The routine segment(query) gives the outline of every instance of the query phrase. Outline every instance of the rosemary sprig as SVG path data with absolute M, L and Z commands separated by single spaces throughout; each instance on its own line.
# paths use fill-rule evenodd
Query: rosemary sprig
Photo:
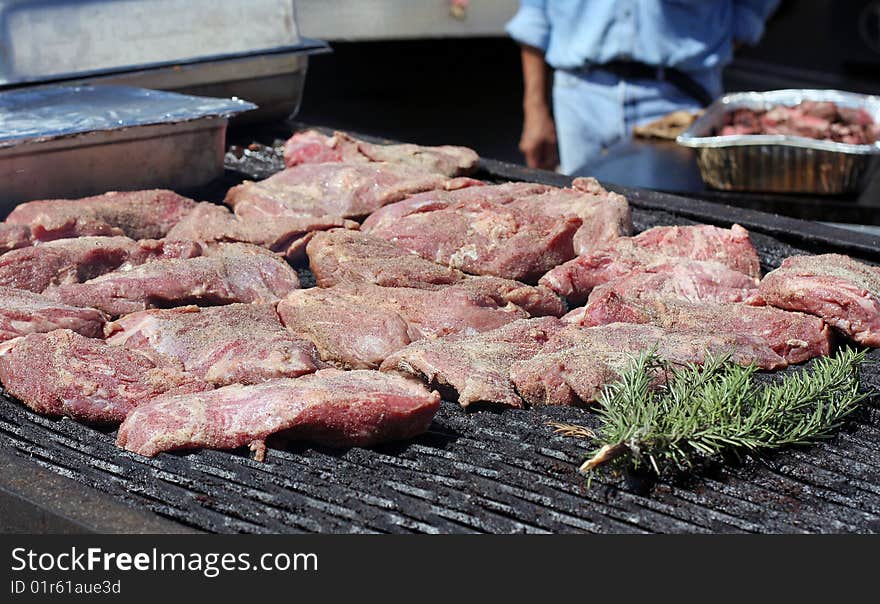
M 598 432 L 598 447 L 579 469 L 588 474 L 604 464 L 641 466 L 648 465 L 658 474 L 667 468 L 689 469 L 699 462 L 718 457 L 729 451 L 757 451 L 774 449 L 788 445 L 810 443 L 830 436 L 868 395 L 859 391 L 859 368 L 866 353 L 846 348 L 835 356 L 817 360 L 811 370 L 785 376 L 770 384 L 755 384 L 756 366 L 743 367 L 730 362 L 728 356 L 710 357 L 703 366 L 689 365 L 677 368 L 658 358 L 654 352 L 647 352 L 633 359 L 618 381 L 605 387 L 599 400 L 602 425 Z M 665 378 L 662 387 L 656 387 L 658 374 Z M 572 425 L 562 433 L 576 431 Z

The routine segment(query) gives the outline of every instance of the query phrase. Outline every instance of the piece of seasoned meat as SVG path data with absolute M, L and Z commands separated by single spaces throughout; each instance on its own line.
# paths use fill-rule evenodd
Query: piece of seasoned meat
M 201 247 L 192 242 L 177 242 L 169 244 L 162 240 L 143 240 L 139 242 L 124 236 L 111 236 L 101 237 L 86 236 L 74 238 L 55 240 L 11 251 L 0 257 L 0 284 L 39 293 L 52 286 L 74 283 L 80 283 L 117 269 L 124 265 L 135 266 L 152 260 L 174 258 L 188 258 L 200 255 Z
M 452 176 L 466 175 L 475 171 L 480 158 L 475 151 L 465 147 L 445 145 L 441 146 L 423 146 L 412 144 L 397 144 L 379 145 L 360 140 L 342 132 L 336 132 L 330 137 L 313 130 L 307 130 L 295 134 L 284 144 L 284 157 L 286 165 L 290 167 L 306 163 L 345 162 L 351 163 L 364 162 L 387 162 L 410 166 L 426 171 Z
M 319 286 L 326 287 L 347 283 L 369 283 L 389 287 L 407 287 L 421 289 L 441 289 L 450 285 L 456 285 L 478 294 L 491 297 L 498 305 L 513 303 L 534 316 L 552 315 L 559 316 L 565 312 L 565 306 L 559 297 L 545 288 L 530 286 L 517 281 L 493 277 L 481 277 L 469 276 L 458 270 L 432 262 L 378 238 L 356 231 L 336 229 L 316 234 L 307 247 L 310 266 Z
M 762 303 L 788 310 L 800 311 L 818 316 L 856 342 L 873 347 L 880 347 L 880 268 L 859 262 L 845 255 L 827 254 L 812 256 L 796 256 L 785 259 L 780 267 L 766 275 L 759 286 L 759 296 L 755 303 Z
M 256 182 L 247 181 L 227 191 L 225 203 L 234 208 L 236 215 L 243 219 L 270 219 L 278 217 L 327 216 L 350 218 L 366 216 L 382 206 L 402 199 L 416 193 L 438 189 L 454 189 L 483 183 L 467 178 L 451 179 L 442 175 L 429 173 L 406 166 L 381 162 L 369 163 L 339 163 L 305 164 L 284 170 L 262 181 Z
M 91 308 L 81 308 L 60 303 L 40 294 L 0 285 L 0 342 L 32 333 L 40 333 L 60 329 L 69 329 L 87 337 L 100 338 L 107 318 L 101 311 Z
M 408 324 L 411 338 L 440 338 L 450 334 L 462 332 L 471 334 L 491 330 L 529 315 L 515 306 L 499 307 L 492 298 L 479 295 L 458 286 L 452 286 L 439 290 L 422 290 L 411 288 L 390 288 L 366 284 L 337 286 L 333 289 L 341 295 L 355 303 L 376 308 L 381 308 L 398 313 Z
M 313 341 L 324 359 L 344 367 L 365 368 L 377 367 L 389 354 L 413 341 L 424 338 L 434 339 L 457 333 L 471 334 L 494 329 L 528 315 L 515 306 L 500 307 L 491 299 L 454 286 L 435 291 L 406 288 L 388 288 L 369 284 L 349 285 L 327 288 L 314 288 L 293 292 L 278 305 L 279 316 L 288 329 Z
M 753 363 L 764 369 L 780 369 L 786 366 L 785 360 L 773 351 L 762 338 L 728 333 L 705 333 L 705 328 L 678 331 L 645 324 L 613 323 L 605 326 L 586 328 L 570 326 L 558 331 L 539 353 L 525 360 L 514 363 L 510 370 L 510 378 L 525 401 L 532 405 L 573 405 L 595 401 L 605 385 L 618 378 L 620 372 L 635 354 L 653 349 L 660 357 L 675 364 L 704 362 L 708 354 L 720 355 L 730 353 L 732 362 L 747 365 Z
M 530 358 L 539 352 L 555 333 L 563 328 L 563 324 L 557 319 L 549 317 L 516 321 L 501 328 L 475 335 L 458 334 L 438 340 L 417 342 L 391 355 L 382 363 L 381 370 L 387 372 L 401 372 L 418 376 L 433 386 L 457 396 L 458 403 L 465 407 L 477 403 L 489 403 L 511 407 L 521 407 L 523 402 L 509 377 L 511 367 L 518 361 Z
M 383 207 L 365 220 L 362 229 L 366 232 L 381 232 L 391 228 L 397 222 L 411 215 L 473 206 L 484 207 L 488 204 L 511 205 L 527 211 L 552 217 L 571 216 L 581 218 L 582 225 L 573 239 L 574 253 L 581 254 L 618 237 L 631 234 L 633 229 L 628 202 L 623 196 L 607 191 L 594 178 L 575 178 L 571 188 L 560 188 L 533 183 L 513 182 L 475 188 L 471 187 L 454 191 L 433 191 L 412 196 L 402 201 Z
M 314 343 L 322 359 L 348 369 L 366 369 L 377 368 L 385 358 L 412 342 L 409 325 L 400 314 L 392 310 L 364 304 L 340 294 L 335 288 L 311 288 L 292 292 L 278 304 L 277 310 L 284 325 L 295 334 Z
M 155 309 L 130 314 L 106 325 L 107 343 L 144 353 L 148 356 L 160 355 L 177 359 L 187 371 L 206 381 L 216 385 L 235 383 L 255 383 L 281 377 L 297 377 L 325 367 L 312 343 L 295 335 L 283 326 L 273 304 L 258 304 L 254 303 L 202 308 L 190 306 L 164 310 Z
M 145 190 L 125 192 L 111 192 L 96 196 L 72 200 L 44 200 L 27 202 L 17 206 L 6 219 L 6 223 L 25 225 L 30 228 L 33 239 L 40 241 L 82 236 L 125 235 L 134 239 L 161 239 L 180 220 L 196 206 L 196 202 L 167 190 Z
M 534 282 L 548 270 L 574 256 L 572 240 L 581 225 L 581 219 L 573 216 L 552 217 L 506 205 L 485 203 L 412 214 L 383 229 L 372 229 L 369 233 L 415 253 L 426 259 L 458 269 L 466 273 L 492 276 L 529 282 Z
M 613 293 L 629 298 L 644 300 L 655 299 L 673 299 L 697 303 L 701 302 L 712 303 L 741 302 L 746 300 L 757 292 L 757 280 L 716 262 L 699 261 L 686 259 L 675 259 L 674 261 L 653 265 L 648 268 L 635 270 L 624 276 L 618 277 L 594 288 L 590 295 L 590 300 Z
M 619 237 L 633 234 L 633 226 L 628 201 L 624 196 L 608 191 L 594 178 L 575 178 L 571 188 L 554 188 L 547 192 L 515 199 L 510 204 L 520 208 L 542 213 L 550 216 L 573 215 L 581 219 L 582 224 L 573 238 L 574 255 L 585 254 L 598 247 Z
M 185 372 L 179 364 L 156 355 L 148 356 L 135 351 L 109 346 L 104 341 L 85 337 L 67 329 L 60 329 L 43 334 L 32 334 L 7 343 L 0 358 L 0 378 L 7 392 L 38 413 L 51 416 L 67 416 L 80 420 L 104 423 L 120 423 L 132 409 L 163 393 L 189 393 L 207 390 L 212 387 L 194 376 Z
M 253 244 L 281 254 L 291 261 L 297 261 L 302 259 L 305 246 L 315 232 L 337 227 L 357 228 L 357 222 L 333 216 L 308 216 L 240 219 L 224 206 L 203 202 L 190 212 L 169 231 L 167 239 L 175 240 L 180 239 L 207 242 L 240 242 Z
M 119 446 L 142 455 L 153 456 L 163 451 L 202 447 L 220 449 L 230 449 L 248 445 L 258 451 L 257 459 L 262 459 L 265 448 L 264 442 L 270 435 L 281 433 L 286 437 L 313 441 L 338 446 L 367 446 L 386 441 L 412 438 L 426 431 L 439 407 L 440 397 L 436 392 L 430 392 L 417 382 L 400 377 L 367 370 L 345 371 L 326 369 L 310 375 L 272 380 L 255 385 L 230 385 L 209 392 L 161 397 L 138 407 L 127 418 L 119 430 L 117 442 Z
M 368 233 L 373 230 L 383 230 L 409 215 L 473 204 L 479 205 L 487 203 L 506 204 L 515 200 L 556 190 L 555 187 L 536 183 L 522 182 L 509 182 L 496 185 L 473 186 L 454 190 L 435 190 L 410 196 L 403 200 L 385 206 L 372 213 L 362 224 L 362 230 Z
M 31 245 L 31 240 L 30 229 L 24 225 L 0 223 L 0 254 L 4 254 L 9 251 L 25 247 Z
M 578 313 L 570 313 L 565 320 L 572 324 L 589 327 L 619 322 L 630 323 L 649 323 L 672 331 L 689 330 L 698 331 L 704 329 L 714 334 L 744 334 L 762 340 L 789 364 L 800 363 L 814 357 L 828 355 L 830 351 L 830 336 L 828 328 L 821 319 L 801 313 L 791 312 L 769 307 L 757 307 L 734 303 L 688 302 L 679 300 L 658 298 L 640 299 L 597 288 L 590 297 L 589 304 Z
M 632 231 L 629 207 L 625 198 L 605 190 L 593 179 L 576 179 L 573 188 L 562 189 L 551 187 L 535 188 L 526 183 L 510 183 L 448 193 L 434 192 L 421 194 L 384 208 L 367 219 L 361 228 L 364 232 L 382 238 L 432 261 L 447 265 L 472 274 L 488 275 L 529 281 L 538 278 L 537 271 L 545 270 Z
M 166 307 L 193 304 L 208 306 L 235 303 L 274 302 L 300 286 L 296 272 L 285 262 L 273 253 L 256 246 L 238 243 L 228 243 L 204 247 L 203 256 L 187 259 L 173 259 L 154 261 L 128 270 L 111 272 L 80 284 L 61 285 L 46 292 L 51 298 L 71 305 L 98 308 L 115 317 L 155 307 Z
M 674 263 L 680 258 L 715 262 L 754 278 L 760 278 L 759 259 L 746 230 L 735 223 L 730 230 L 708 225 L 657 227 L 645 231 L 634 237 L 622 237 L 595 251 L 578 257 L 553 269 L 541 278 L 540 283 L 574 303 L 584 301 L 594 287 L 619 277 L 625 276 L 637 269 L 650 269 L 653 265 Z

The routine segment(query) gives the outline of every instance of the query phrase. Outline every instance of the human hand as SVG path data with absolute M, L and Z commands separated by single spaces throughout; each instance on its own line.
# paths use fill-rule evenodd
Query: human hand
M 558 164 L 557 135 L 553 120 L 549 113 L 545 111 L 526 112 L 522 134 L 519 144 L 520 151 L 524 154 L 528 167 L 551 170 L 556 168 Z

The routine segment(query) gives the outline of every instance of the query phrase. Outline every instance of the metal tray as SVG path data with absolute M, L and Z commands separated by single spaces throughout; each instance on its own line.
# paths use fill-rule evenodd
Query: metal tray
M 326 43 L 300 36 L 294 0 L 88 0 L 0 0 L 0 89 L 61 82 L 72 84 L 107 83 L 206 96 L 239 97 L 259 106 L 235 121 L 254 121 L 285 118 L 299 110 L 309 55 L 330 51 Z
M 226 127 L 229 116 L 256 108 L 253 104 L 235 99 L 206 98 L 120 86 L 53 86 L 0 92 L 0 203 L 7 212 L 16 202 L 53 197 L 79 197 L 115 189 L 164 188 L 186 189 L 204 185 L 222 174 Z
M 877 166 L 880 143 L 871 145 L 856 145 L 789 135 L 739 135 L 713 136 L 712 132 L 721 125 L 725 114 L 739 108 L 764 109 L 779 105 L 796 105 L 805 100 L 830 101 L 842 106 L 864 108 L 876 121 L 880 121 L 880 97 L 832 90 L 789 89 L 764 92 L 747 92 L 725 95 L 711 104 L 700 118 L 676 139 L 679 144 L 696 150 L 697 162 L 704 182 L 714 188 L 725 190 L 743 190 L 791 193 L 840 194 L 860 191 Z
M 293 0 L 115 0 L 0 0 L 0 38 L 3 50 L 0 54 L 0 85 L 68 79 L 72 76 L 117 71 L 123 66 L 145 66 L 203 60 L 210 57 L 263 51 L 301 43 Z

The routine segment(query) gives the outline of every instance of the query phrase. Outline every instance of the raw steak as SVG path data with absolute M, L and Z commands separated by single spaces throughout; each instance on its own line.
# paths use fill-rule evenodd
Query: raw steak
M 458 402 L 464 407 L 477 403 L 490 403 L 513 407 L 521 407 L 523 403 L 509 377 L 510 368 L 518 361 L 530 358 L 541 351 L 544 346 L 563 325 L 557 318 L 546 317 L 542 318 L 516 321 L 498 329 L 471 336 L 460 334 L 433 341 L 416 342 L 388 357 L 381 366 L 382 371 L 408 373 L 424 379 L 427 383 L 451 394 L 456 393 Z
M 880 136 L 880 127 L 874 123 L 870 113 L 861 108 L 842 107 L 827 101 L 804 101 L 794 106 L 780 105 L 766 109 L 740 108 L 725 114 L 723 125 L 716 129 L 716 135 L 749 135 L 764 134 L 798 136 L 835 141 L 850 144 L 874 144 Z
M 185 370 L 212 384 L 253 383 L 281 377 L 296 377 L 313 372 L 325 366 L 319 359 L 314 345 L 285 329 L 276 312 L 274 304 L 233 304 L 225 306 L 204 308 L 190 306 L 165 310 L 148 310 L 127 315 L 108 325 L 105 330 L 108 343 L 144 353 L 148 356 L 160 355 L 177 359 L 181 362 Z
M 605 326 L 589 328 L 570 326 L 557 332 L 539 353 L 528 359 L 513 364 L 509 374 L 518 392 L 530 405 L 570 405 L 595 401 L 605 385 L 616 379 L 635 353 L 655 348 L 659 356 L 673 363 L 703 363 L 709 353 L 718 355 L 731 352 L 733 361 L 742 364 L 754 363 L 765 369 L 777 369 L 786 367 L 786 361 L 774 352 L 761 338 L 727 333 L 704 334 L 704 327 L 697 331 L 673 331 L 652 325 L 614 323 Z
M 506 204 L 518 199 L 555 190 L 553 186 L 526 182 L 509 182 L 497 185 L 472 186 L 451 191 L 447 190 L 436 190 L 413 195 L 401 201 L 382 207 L 368 217 L 362 224 L 362 230 L 367 233 L 373 230 L 384 230 L 409 215 L 474 204 L 478 205 L 488 203 Z
M 574 256 L 572 240 L 582 223 L 581 219 L 573 216 L 553 217 L 517 208 L 511 204 L 505 205 L 482 202 L 459 207 L 411 214 L 384 228 L 370 230 L 369 234 L 379 237 L 429 260 L 472 274 L 493 276 L 524 281 L 535 281 L 548 270 Z
M 229 190 L 224 203 L 234 208 L 236 215 L 243 219 L 312 216 L 324 217 L 328 216 L 348 218 L 366 216 L 382 206 L 402 199 L 416 193 L 437 189 L 454 189 L 482 183 L 468 178 L 451 179 L 438 174 L 430 174 L 410 167 L 380 162 L 347 164 L 341 163 L 306 164 L 284 170 L 260 182 L 247 181 Z
M 319 286 L 326 287 L 346 283 L 369 283 L 389 287 L 407 287 L 421 289 L 440 289 L 453 284 L 473 292 L 490 297 L 499 305 L 513 303 L 534 316 L 552 315 L 559 316 L 565 312 L 565 307 L 559 297 L 545 288 L 531 286 L 515 281 L 492 277 L 473 277 L 455 269 L 426 260 L 381 239 L 355 231 L 337 229 L 317 234 L 307 247 L 311 269 Z
M 714 334 L 745 334 L 762 340 L 775 352 L 791 364 L 803 362 L 816 356 L 828 355 L 830 351 L 830 340 L 828 328 L 821 319 L 800 313 L 790 312 L 768 307 L 755 307 L 732 303 L 696 303 L 670 299 L 638 299 L 621 295 L 614 291 L 600 291 L 598 287 L 590 297 L 589 303 L 578 316 L 569 316 L 569 323 L 590 327 L 618 322 L 633 323 L 649 323 L 672 331 L 691 330 L 695 331 L 706 330 Z
M 377 368 L 385 358 L 411 342 L 410 328 L 402 316 L 392 310 L 368 306 L 338 293 L 335 288 L 311 288 L 292 292 L 278 304 L 277 311 L 284 325 L 296 335 L 307 339 L 314 343 L 322 359 L 348 369 L 366 369 Z
M 30 228 L 33 238 L 40 241 L 91 235 L 103 236 L 112 235 L 125 235 L 134 239 L 160 239 L 196 205 L 194 201 L 167 190 L 146 190 L 126 192 L 110 192 L 102 195 L 73 200 L 45 200 L 28 202 L 18 205 L 7 218 L 7 223 L 26 225 Z
M 80 284 L 61 285 L 46 292 L 51 298 L 76 306 L 88 306 L 101 309 L 115 317 L 155 307 L 164 307 L 194 304 L 209 306 L 241 302 L 274 302 L 300 286 L 295 271 L 275 254 L 255 246 L 237 243 L 228 243 L 204 248 L 202 257 L 187 259 L 172 259 L 155 261 L 123 271 L 111 272 Z
M 143 240 L 139 242 L 124 236 L 86 237 L 56 240 L 12 251 L 0 256 L 0 285 L 8 286 L 35 292 L 42 292 L 51 286 L 83 282 L 124 266 L 136 266 L 155 259 L 188 258 L 200 255 L 201 247 L 192 242 L 167 243 L 162 240 Z
M 674 263 L 684 259 L 716 262 L 753 278 L 760 278 L 759 259 L 746 230 L 735 223 L 729 230 L 707 225 L 663 227 L 652 228 L 634 237 L 620 238 L 593 252 L 580 256 L 553 269 L 541 278 L 540 283 L 573 302 L 584 301 L 594 287 L 619 277 L 625 276 L 638 269 L 650 271 L 654 266 Z
M 759 300 L 769 305 L 789 310 L 801 311 L 818 316 L 856 342 L 873 347 L 880 347 L 880 268 L 859 262 L 847 256 L 834 254 L 811 256 L 796 256 L 785 259 L 780 267 L 766 275 L 759 286 Z
M 491 298 L 473 293 L 457 286 L 452 286 L 439 290 L 422 290 L 411 288 L 389 288 L 367 284 L 339 286 L 333 289 L 346 298 L 365 307 L 380 308 L 398 313 L 408 324 L 411 338 L 438 338 L 460 332 L 472 334 L 497 328 L 518 319 L 528 317 L 527 313 L 514 306 L 500 307 Z
M 494 204 L 514 207 L 527 213 L 543 215 L 555 219 L 565 216 L 573 216 L 581 219 L 581 225 L 573 239 L 574 255 L 585 253 L 620 236 L 631 234 L 633 229 L 628 202 L 623 196 L 607 191 L 594 178 L 575 178 L 571 188 L 559 188 L 531 183 L 508 183 L 450 191 L 434 191 L 413 196 L 400 202 L 383 207 L 365 220 L 362 229 L 369 233 L 393 232 L 397 223 L 402 220 L 420 220 L 412 215 L 444 211 L 461 211 L 471 207 L 484 209 Z
M 501 309 L 489 298 L 452 286 L 435 292 L 408 288 L 388 288 L 367 284 L 338 286 L 331 288 L 314 288 L 294 292 L 279 304 L 278 311 L 283 323 L 294 332 L 313 341 L 324 359 L 346 367 L 375 367 L 392 352 L 416 340 L 423 338 L 434 339 L 457 333 L 471 334 L 494 329 L 528 315 L 512 305 Z
M 31 245 L 31 239 L 30 230 L 27 226 L 15 224 L 0 223 L 0 254 Z
M 57 329 L 69 329 L 88 337 L 101 338 L 106 317 L 102 312 L 91 308 L 80 308 L 59 303 L 43 295 L 0 285 L 0 342 L 27 334 L 47 332 Z
M 347 371 L 327 369 L 303 377 L 272 380 L 256 385 L 232 385 L 203 393 L 161 397 L 139 407 L 129 415 L 119 430 L 117 444 L 140 455 L 153 456 L 163 451 L 201 447 L 228 449 L 249 445 L 256 450 L 258 459 L 263 459 L 265 439 L 274 434 L 338 446 L 368 446 L 381 442 L 415 437 L 427 429 L 439 407 L 440 397 L 416 382 L 400 377 L 367 370 Z
M 477 153 L 467 147 L 451 146 L 423 146 L 408 144 L 377 145 L 360 140 L 341 132 L 336 132 L 331 136 L 326 136 L 314 130 L 308 130 L 294 134 L 285 144 L 284 149 L 285 164 L 289 167 L 307 163 L 342 162 L 350 163 L 379 161 L 406 165 L 426 171 L 452 176 L 466 175 L 475 171 L 479 160 Z
M 574 251 L 575 255 L 584 254 L 619 237 L 632 234 L 633 226 L 628 201 L 624 196 L 605 190 L 595 178 L 575 178 L 571 188 L 555 188 L 542 194 L 529 196 L 513 200 L 512 205 L 526 210 L 544 213 L 549 216 L 573 215 L 582 219 L 582 225 L 578 230 L 573 240 Z
M 757 293 L 757 280 L 716 262 L 698 261 L 677 258 L 674 263 L 654 265 L 647 269 L 636 269 L 628 275 L 616 278 L 594 288 L 590 295 L 589 300 L 614 293 L 620 296 L 639 300 L 668 299 L 697 303 L 725 303 L 745 301 Z M 583 312 L 583 307 L 572 311 L 574 313 Z
M 31 334 L 7 344 L 0 359 L 0 379 L 9 394 L 19 399 L 36 412 L 52 416 L 67 416 L 81 420 L 105 423 L 120 423 L 132 409 L 163 393 L 191 393 L 209 389 L 210 385 L 183 371 L 179 364 L 120 348 L 108 346 L 104 341 L 85 337 L 66 329 L 60 329 L 44 334 Z
M 305 247 L 314 232 L 336 227 L 357 228 L 356 222 L 333 216 L 311 216 L 239 219 L 225 207 L 203 201 L 169 231 L 166 238 L 210 242 L 241 242 L 253 244 L 283 254 L 290 262 L 302 259 Z

